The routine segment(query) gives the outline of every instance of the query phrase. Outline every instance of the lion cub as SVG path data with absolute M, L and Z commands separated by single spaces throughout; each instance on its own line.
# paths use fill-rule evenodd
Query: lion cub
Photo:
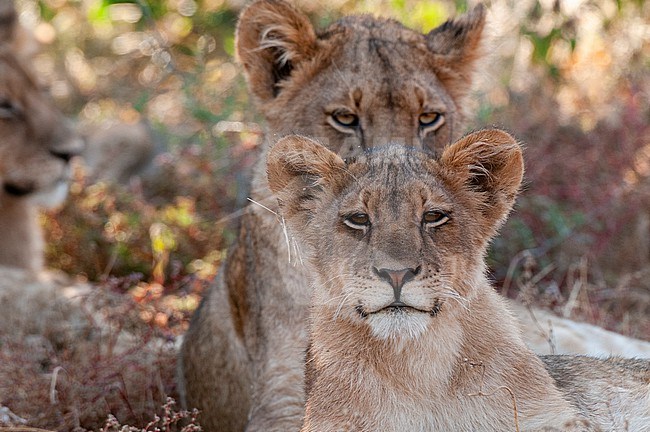
M 445 149 L 438 162 L 425 152 L 397 145 L 376 149 L 348 162 L 308 138 L 292 136 L 280 140 L 268 154 L 268 183 L 278 199 L 282 221 L 288 225 L 287 241 L 297 241 L 301 254 L 313 269 L 315 289 L 312 296 L 310 345 L 306 363 L 307 408 L 302 431 L 433 431 L 650 430 L 650 369 L 646 361 L 604 360 L 562 356 L 539 358 L 526 347 L 503 300 L 493 291 L 485 275 L 484 255 L 489 242 L 512 208 L 524 173 L 521 149 L 511 136 L 497 129 L 473 133 Z

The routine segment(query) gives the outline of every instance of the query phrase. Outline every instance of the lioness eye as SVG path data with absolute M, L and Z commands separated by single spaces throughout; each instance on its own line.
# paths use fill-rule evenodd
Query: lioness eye
M 331 116 L 334 121 L 340 125 L 346 127 L 350 127 L 350 128 L 358 126 L 359 120 L 357 115 L 351 113 L 347 113 L 343 112 L 344 113 L 333 113 Z
M 437 227 L 442 225 L 449 221 L 449 216 L 445 213 L 441 211 L 433 210 L 435 211 L 429 211 L 425 212 L 422 219 L 422 223 L 431 227 Z
M 420 127 L 429 129 L 433 128 L 433 130 L 437 129 L 444 124 L 444 117 L 442 114 L 435 112 L 426 112 L 419 115 L 418 119 Z
M 364 213 L 356 213 L 349 216 L 344 219 L 344 223 L 348 226 L 355 229 L 364 229 L 370 225 L 370 219 L 368 214 Z
M 16 113 L 16 109 L 14 105 L 9 100 L 5 99 L 0 99 L 0 118 L 9 118 L 13 117 Z

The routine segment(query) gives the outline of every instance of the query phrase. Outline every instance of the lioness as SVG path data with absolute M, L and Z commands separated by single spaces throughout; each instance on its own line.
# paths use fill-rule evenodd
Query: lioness
M 487 246 L 513 206 L 523 175 L 522 153 L 514 138 L 501 130 L 487 130 L 471 134 L 445 149 L 438 162 L 428 153 L 399 145 L 371 151 L 348 162 L 308 138 L 292 136 L 280 140 L 268 154 L 268 182 L 279 203 L 279 215 L 287 226 L 290 239 L 294 234 L 313 279 L 307 285 L 314 285 L 311 309 L 309 349 L 306 362 L 307 404 L 303 432 L 365 431 L 456 431 L 623 430 L 650 431 L 650 361 L 549 356 L 542 361 L 527 348 L 507 307 L 487 281 L 484 260 Z
M 465 103 L 475 62 L 481 53 L 479 47 L 485 19 L 484 9 L 480 7 L 425 34 L 410 30 L 395 21 L 364 16 L 345 17 L 317 34 L 306 17 L 282 0 L 258 0 L 244 10 L 237 26 L 236 46 L 252 95 L 269 125 L 268 141 L 289 133 L 299 133 L 318 138 L 331 150 L 345 158 L 359 155 L 366 149 L 389 142 L 398 142 L 437 154 L 463 132 Z M 185 336 L 179 359 L 179 385 L 186 405 L 202 410 L 200 421 L 207 431 L 277 431 L 296 430 L 300 427 L 304 406 L 303 373 L 302 364 L 307 343 L 307 320 L 310 291 L 299 251 L 285 241 L 284 231 L 273 212 L 278 210 L 267 183 L 265 160 L 263 156 L 253 174 L 251 198 L 262 205 L 251 206 L 241 219 L 238 237 L 214 283 L 210 286 Z M 522 310 L 522 320 L 531 321 L 527 311 Z
M 41 231 L 37 222 L 37 205 L 56 205 L 66 196 L 70 166 L 69 161 L 83 149 L 83 143 L 68 125 L 61 113 L 38 85 L 36 80 L 20 61 L 13 44 L 12 36 L 15 32 L 15 14 L 10 2 L 5 2 L 0 14 L 0 34 L 3 38 L 0 42 L 0 228 L 0 265 L 21 268 L 35 272 L 43 268 L 43 243 Z

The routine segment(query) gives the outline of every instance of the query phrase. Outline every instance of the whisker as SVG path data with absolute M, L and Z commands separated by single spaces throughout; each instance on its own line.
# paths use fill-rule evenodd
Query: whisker
M 262 208 L 279 217 L 281 216 L 276 212 L 264 205 L 257 201 L 256 201 L 249 197 L 247 197 L 247 200 L 256 205 L 257 205 Z
M 442 291 L 438 293 L 438 296 L 442 298 L 449 299 L 455 301 L 462 307 L 467 311 L 469 311 L 468 305 L 469 301 L 464 297 L 460 295 L 457 291 L 452 288 L 448 287 L 444 287 Z
M 305 265 L 304 264 L 302 256 L 302 253 L 297 240 L 296 240 L 295 236 L 291 236 L 291 239 L 294 251 L 301 265 Z
M 327 284 L 335 279 L 340 277 L 344 275 L 342 275 L 337 273 L 335 275 L 330 278 L 320 283 L 316 286 L 315 287 L 316 289 L 324 287 Z
M 283 217 L 280 217 L 280 221 L 282 228 L 287 248 L 288 258 L 288 262 L 291 263 L 291 248 L 288 231 L 287 228 L 285 221 Z
M 344 304 L 349 298 L 352 294 L 352 292 L 348 292 L 341 301 L 338 306 L 336 311 L 334 315 L 334 319 L 335 321 L 338 317 L 339 316 Z

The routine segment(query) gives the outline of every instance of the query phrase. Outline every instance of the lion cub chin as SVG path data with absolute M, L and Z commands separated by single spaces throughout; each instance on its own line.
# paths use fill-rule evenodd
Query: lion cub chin
M 497 129 L 473 133 L 445 149 L 438 161 L 425 152 L 397 145 L 376 149 L 356 159 L 346 160 L 305 137 L 289 136 L 279 141 L 268 154 L 268 183 L 278 199 L 282 221 L 288 225 L 287 241 L 293 242 L 311 268 L 315 286 L 311 308 L 310 344 L 306 364 L 307 403 L 303 431 L 435 431 L 650 430 L 649 397 L 650 368 L 647 361 L 602 360 L 579 357 L 545 357 L 543 362 L 526 347 L 503 300 L 494 292 L 485 276 L 484 256 L 489 242 L 513 206 L 523 175 L 522 149 L 510 135 Z

